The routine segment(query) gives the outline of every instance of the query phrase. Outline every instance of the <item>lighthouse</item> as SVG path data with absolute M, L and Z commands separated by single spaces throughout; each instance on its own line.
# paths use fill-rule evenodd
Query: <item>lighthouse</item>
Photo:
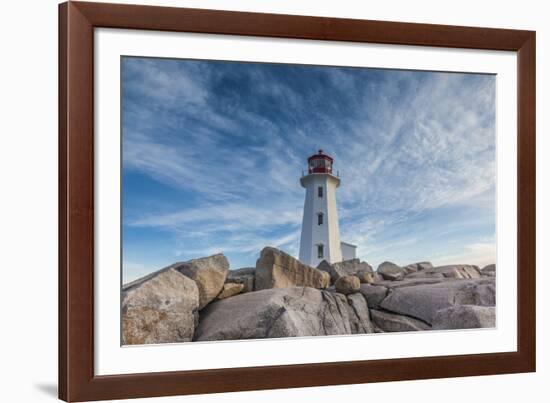
M 315 267 L 324 260 L 330 263 L 334 263 L 355 258 L 355 245 L 340 242 L 339 224 L 336 201 L 336 190 L 340 185 L 340 178 L 333 174 L 333 158 L 319 150 L 317 154 L 308 157 L 308 173 L 300 178 L 301 186 L 306 189 L 303 216 L 299 259 L 304 263 Z

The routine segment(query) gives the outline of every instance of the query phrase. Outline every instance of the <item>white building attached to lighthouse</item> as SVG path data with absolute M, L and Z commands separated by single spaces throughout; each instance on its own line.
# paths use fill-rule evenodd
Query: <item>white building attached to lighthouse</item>
M 355 258 L 356 245 L 340 242 L 339 225 L 336 201 L 336 189 L 340 184 L 340 178 L 332 173 L 333 159 L 320 149 L 318 153 L 308 158 L 308 174 L 300 178 L 300 183 L 306 190 L 303 216 L 299 259 L 304 263 L 315 267 L 324 260 L 330 263 L 334 263 Z

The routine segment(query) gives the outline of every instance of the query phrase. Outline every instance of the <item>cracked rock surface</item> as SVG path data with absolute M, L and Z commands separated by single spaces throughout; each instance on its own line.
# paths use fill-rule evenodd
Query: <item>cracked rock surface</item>
M 373 323 L 380 329 L 385 332 L 401 332 L 412 331 L 431 330 L 430 326 L 423 322 L 413 318 L 401 315 L 398 315 L 383 311 L 375 310 L 371 310 L 371 315 Z
M 122 343 L 127 344 L 169 343 L 191 341 L 198 321 L 199 291 L 195 282 L 179 272 L 172 266 L 168 267 L 127 285 L 122 289 Z
M 378 305 L 383 309 L 393 313 L 400 314 L 419 319 L 431 325 L 438 311 L 444 309 L 459 305 L 495 306 L 495 283 L 494 278 L 488 277 L 477 279 L 448 281 L 432 284 L 425 284 L 406 287 L 394 288 L 383 301 Z
M 344 295 L 307 287 L 292 287 L 269 289 L 239 295 L 212 303 L 201 312 L 201 320 L 194 337 L 197 341 L 266 338 L 329 335 L 337 335 L 372 332 L 366 301 L 361 294 L 353 294 L 351 306 Z

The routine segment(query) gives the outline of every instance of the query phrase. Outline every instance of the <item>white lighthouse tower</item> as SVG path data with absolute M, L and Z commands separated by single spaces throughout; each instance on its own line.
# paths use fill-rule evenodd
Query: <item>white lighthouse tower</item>
M 300 184 L 306 189 L 301 236 L 299 260 L 304 263 L 316 267 L 323 259 L 330 263 L 335 263 L 343 260 L 342 247 L 340 240 L 338 215 L 336 204 L 336 189 L 340 184 L 340 178 L 332 174 L 333 159 L 319 150 L 318 153 L 308 158 L 308 174 L 301 177 Z M 345 258 L 355 258 L 355 245 L 345 244 L 346 254 Z

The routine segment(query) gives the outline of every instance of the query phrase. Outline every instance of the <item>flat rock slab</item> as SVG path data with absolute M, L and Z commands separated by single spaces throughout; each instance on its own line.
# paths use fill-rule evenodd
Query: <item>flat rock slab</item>
M 293 257 L 275 248 L 267 247 L 262 250 L 259 260 L 257 260 L 255 274 L 255 290 L 274 288 L 301 287 L 308 287 L 320 289 L 326 289 L 330 284 L 330 275 L 326 272 L 317 269 L 302 263 Z
M 365 312 L 359 301 L 354 298 L 351 307 L 344 295 L 307 287 L 294 287 L 268 289 L 237 295 L 233 297 L 214 302 L 202 311 L 199 325 L 195 333 L 195 341 L 274 338 L 281 337 L 310 336 L 352 334 L 361 330 L 367 329 L 368 325 L 358 324 Z
M 199 309 L 203 308 L 219 294 L 225 282 L 229 268 L 229 263 L 226 257 L 222 254 L 217 254 L 208 257 L 191 260 L 173 265 L 175 269 L 190 278 L 196 282 L 199 290 Z
M 494 278 L 488 277 L 473 280 L 450 281 L 440 283 L 397 288 L 393 289 L 385 299 L 380 303 L 380 307 L 387 311 L 412 317 L 417 318 L 427 323 L 432 324 L 437 311 L 457 305 L 470 305 L 491 306 L 495 306 L 495 287 Z
M 443 279 L 445 278 L 444 274 L 430 271 L 428 270 L 422 270 L 424 271 L 413 272 L 405 276 L 405 279 L 427 278 L 436 278 Z
M 433 328 L 441 330 L 452 329 L 490 328 L 495 328 L 495 307 L 468 305 L 462 305 L 460 306 L 455 306 L 437 311 L 433 321 Z
M 173 266 L 170 266 L 124 286 L 122 294 L 122 343 L 126 345 L 131 344 L 173 343 L 191 341 L 198 321 L 199 293 L 196 283 L 176 270 Z
M 407 287 L 428 284 L 436 284 L 444 282 L 452 281 L 456 281 L 456 279 L 448 279 L 444 277 L 428 278 L 410 278 L 407 275 L 403 280 L 395 281 L 391 281 L 385 280 L 376 282 L 374 284 L 386 287 L 392 289 L 403 287 Z
M 416 319 L 404 316 L 377 310 L 371 309 L 370 313 L 372 321 L 376 327 L 380 329 L 383 332 L 401 332 L 414 331 L 431 330 L 431 327 L 425 323 Z

